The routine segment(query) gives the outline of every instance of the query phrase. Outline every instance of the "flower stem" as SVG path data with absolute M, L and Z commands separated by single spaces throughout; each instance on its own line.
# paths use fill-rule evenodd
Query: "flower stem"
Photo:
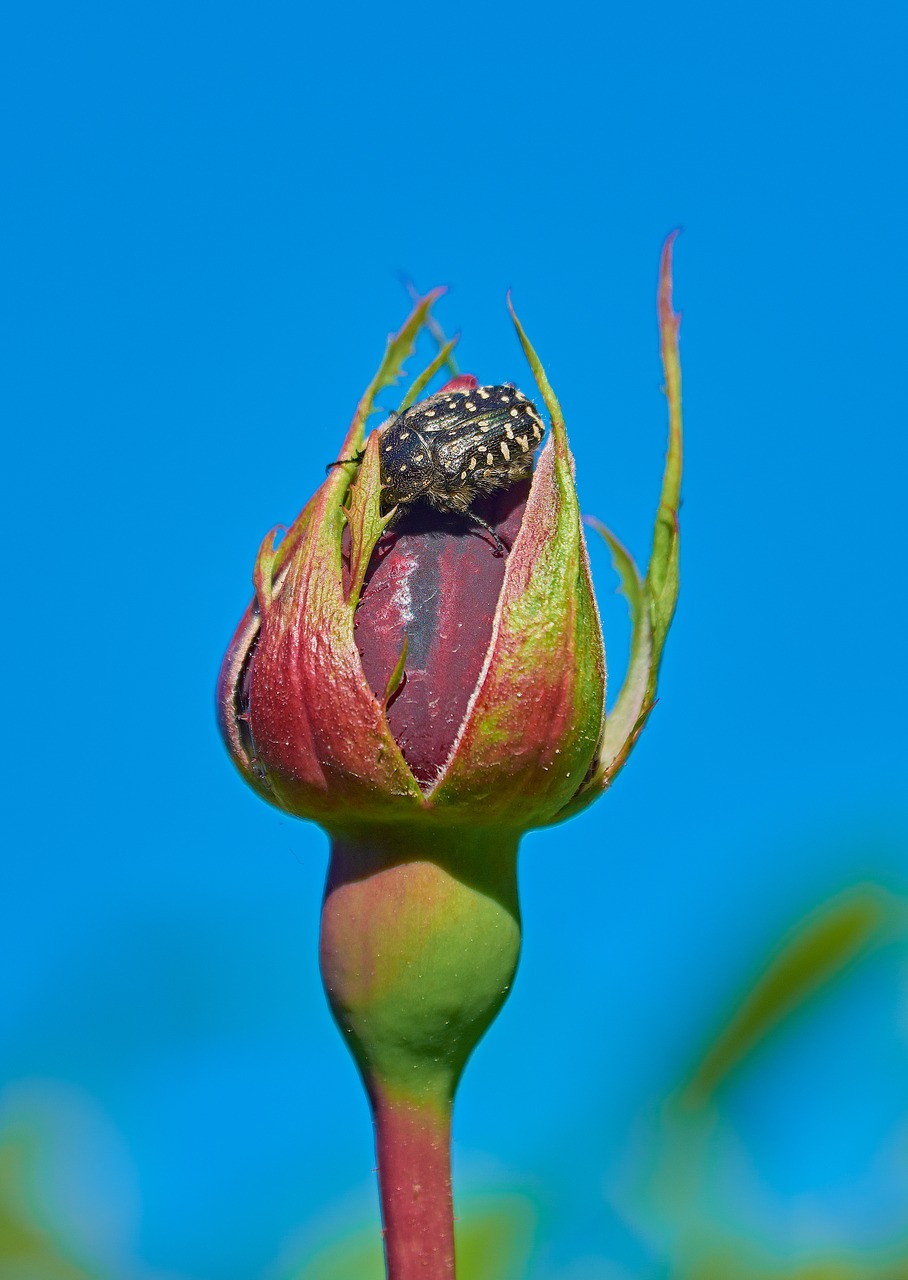
M 372 1101 L 387 1274 L 393 1280 L 447 1280 L 455 1275 L 450 1149 L 451 1107 L 437 1108 L 406 1102 L 393 1102 L 379 1096 Z
M 512 982 L 519 954 L 520 930 L 516 877 L 517 836 L 511 831 L 410 827 L 379 828 L 334 839 L 323 906 L 320 950 L 322 974 L 331 1010 L 359 1067 L 373 1110 L 388 1280 L 448 1280 L 455 1275 L 450 1167 L 450 1120 L 455 1089 L 467 1058 L 502 1006 Z

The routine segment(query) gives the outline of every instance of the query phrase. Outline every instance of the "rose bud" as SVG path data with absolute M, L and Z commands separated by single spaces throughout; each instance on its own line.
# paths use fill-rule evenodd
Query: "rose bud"
M 630 672 L 612 713 L 604 718 L 605 659 L 562 412 L 516 316 L 513 320 L 552 423 L 534 468 L 533 457 L 547 430 L 531 401 L 511 383 L 479 386 L 475 377 L 459 375 L 433 397 L 419 398 L 454 346 L 449 343 L 416 382 L 398 412 L 363 440 L 375 395 L 395 382 L 440 290 L 423 298 L 389 346 L 324 483 L 276 547 L 269 533 L 254 565 L 255 594 L 224 660 L 218 687 L 219 722 L 232 759 L 251 786 L 279 809 L 321 823 L 333 842 L 322 914 L 321 967 L 330 1005 L 361 1071 L 373 1107 L 388 1275 L 397 1280 L 454 1275 L 449 1149 L 450 1108 L 463 1064 L 507 996 L 521 946 L 515 858 L 521 833 L 568 817 L 602 792 L 623 764 L 654 703 L 656 675 L 677 592 L 677 513 L 680 476 L 680 375 L 677 360 L 677 319 L 671 309 L 671 240 L 663 256 L 659 310 L 671 423 L 670 446 L 651 564 L 644 580 L 619 542 L 604 528 L 632 609 L 633 631 Z

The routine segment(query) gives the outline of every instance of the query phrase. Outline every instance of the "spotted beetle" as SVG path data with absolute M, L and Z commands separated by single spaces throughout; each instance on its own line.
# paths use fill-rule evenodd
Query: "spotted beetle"
M 512 383 L 437 394 L 392 417 L 379 428 L 382 506 L 404 508 L 421 501 L 440 511 L 466 514 L 493 536 L 499 553 L 503 553 L 502 543 L 488 523 L 471 508 L 478 495 L 495 492 L 527 477 L 532 471 L 533 455 L 546 429 L 533 404 Z

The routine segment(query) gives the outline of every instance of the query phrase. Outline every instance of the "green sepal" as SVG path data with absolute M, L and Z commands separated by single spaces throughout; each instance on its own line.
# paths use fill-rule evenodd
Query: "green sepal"
M 383 705 L 386 711 L 392 698 L 399 688 L 403 679 L 405 666 L 409 645 L 409 635 L 405 632 L 402 648 L 398 659 L 386 685 L 383 698 Z
M 620 580 L 620 589 L 627 599 L 632 627 L 629 662 L 625 680 L 614 707 L 606 716 L 598 757 L 597 773 L 601 773 L 606 786 L 623 762 L 641 729 L 652 706 L 649 697 L 654 672 L 653 663 L 654 640 L 651 601 L 636 564 L 628 551 L 606 526 L 599 521 L 588 517 L 586 522 L 601 535 L 611 550 L 613 563 Z
M 645 580 L 627 550 L 607 527 L 595 519 L 588 520 L 609 545 L 622 590 L 628 601 L 632 627 L 629 666 L 615 707 L 604 717 L 595 768 L 574 797 L 554 819 L 561 822 L 581 811 L 609 786 L 627 760 L 656 702 L 656 690 L 664 645 L 676 607 L 679 585 L 679 536 L 678 515 L 682 466 L 681 371 L 678 350 L 679 317 L 672 309 L 672 249 L 677 233 L 673 233 L 665 244 L 661 261 L 658 307 L 666 396 L 669 408 L 669 443 L 654 531 L 652 552 Z
M 290 526 L 275 553 L 272 565 L 272 593 L 279 589 L 289 561 L 308 529 L 318 494 L 316 492 Z
M 445 347 L 448 341 L 442 327 L 431 311 L 426 317 L 425 326 L 439 348 Z M 460 370 L 450 350 L 449 349 L 444 359 L 452 379 L 460 376 Z M 415 304 L 421 296 L 411 280 L 405 279 L 404 284 L 411 299 Z
M 652 604 L 655 668 L 652 679 L 653 693 L 662 650 L 675 610 L 679 587 L 679 527 L 678 518 L 683 457 L 681 381 L 679 349 L 680 315 L 673 312 L 672 297 L 672 249 L 678 232 L 669 237 L 663 250 L 658 301 L 662 359 L 665 377 L 664 389 L 669 409 L 669 441 L 660 502 L 654 533 L 653 547 L 647 575 L 647 588 Z
M 341 510 L 350 530 L 350 581 L 347 599 L 355 608 L 359 601 L 366 572 L 376 543 L 396 512 L 396 507 L 386 515 L 381 515 L 381 498 L 379 436 L 374 432 L 368 439 L 357 477 L 350 490 L 349 505 Z
M 268 532 L 261 544 L 256 559 L 253 574 L 254 589 L 260 615 L 264 613 L 272 602 L 273 590 L 274 567 L 277 553 L 274 544 L 275 535 L 281 531 L 286 532 L 286 527 L 278 524 Z
M 544 369 L 517 316 L 508 293 L 507 305 L 521 345 L 547 409 L 551 422 L 551 430 L 558 462 L 561 467 L 566 465 L 568 469 L 567 485 L 576 507 L 576 494 L 574 488 L 572 463 L 561 406 L 550 384 Z
M 436 356 L 415 380 L 400 405 L 399 413 L 403 413 L 418 399 L 422 392 L 434 376 L 444 365 L 449 364 L 451 353 L 459 340 L 459 334 L 452 339 L 444 343 Z
M 347 457 L 357 454 L 362 448 L 366 420 L 373 411 L 375 397 L 384 389 L 395 385 L 404 372 L 403 364 L 415 350 L 415 339 L 419 332 L 427 323 L 429 311 L 434 303 L 445 291 L 445 287 L 438 287 L 419 300 L 400 330 L 389 337 L 383 359 L 375 376 L 360 400 L 340 456 Z
M 872 882 L 850 887 L 815 908 L 786 934 L 754 983 L 720 1029 L 676 1098 L 684 1107 L 703 1106 L 764 1038 L 858 960 L 904 933 L 904 906 L 886 890 Z

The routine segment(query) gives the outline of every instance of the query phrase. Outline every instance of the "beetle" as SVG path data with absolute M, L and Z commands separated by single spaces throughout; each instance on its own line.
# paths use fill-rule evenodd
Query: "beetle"
M 532 472 L 533 456 L 544 435 L 545 426 L 533 404 L 512 383 L 439 393 L 390 418 L 379 427 L 382 506 L 404 508 L 421 501 L 440 511 L 464 514 L 491 534 L 501 555 L 504 547 L 493 528 L 471 508 L 478 495 L 493 493 L 527 477 Z

